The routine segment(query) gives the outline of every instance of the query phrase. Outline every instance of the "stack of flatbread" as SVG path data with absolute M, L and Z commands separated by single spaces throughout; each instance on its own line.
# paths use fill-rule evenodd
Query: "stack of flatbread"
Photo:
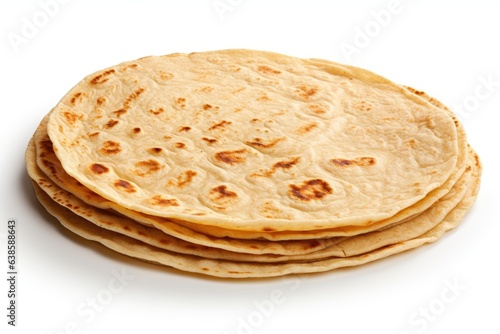
M 480 183 L 481 165 L 477 155 L 468 144 L 463 127 L 448 108 L 423 92 L 398 84 L 366 70 L 317 59 L 301 59 L 268 52 L 244 50 L 219 51 L 147 57 L 117 65 L 89 75 L 71 89 L 41 122 L 28 146 L 26 154 L 27 168 L 39 201 L 66 229 L 125 255 L 190 272 L 222 277 L 267 277 L 298 273 L 310 273 L 363 264 L 433 242 L 458 224 L 475 201 Z

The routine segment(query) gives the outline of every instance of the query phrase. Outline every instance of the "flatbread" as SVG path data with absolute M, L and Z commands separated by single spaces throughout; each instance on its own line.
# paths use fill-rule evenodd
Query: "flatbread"
M 211 52 L 150 57 L 120 64 L 88 76 L 69 91 L 51 113 L 47 130 L 56 154 L 66 172 L 88 188 L 121 207 L 151 215 L 241 231 L 306 231 L 349 226 L 366 226 L 391 217 L 421 200 L 448 180 L 455 169 L 459 155 L 457 128 L 447 113 L 392 82 L 368 71 L 331 62 L 300 59 L 272 53 L 246 50 L 227 50 Z
M 472 166 L 475 162 L 473 152 L 469 154 L 468 166 L 459 180 L 448 193 L 429 209 L 414 218 L 399 224 L 380 230 L 340 240 L 321 250 L 302 254 L 292 247 L 300 242 L 274 242 L 259 240 L 241 240 L 225 238 L 221 241 L 217 239 L 209 239 L 211 247 L 207 247 L 206 236 L 193 235 L 198 237 L 190 240 L 196 242 L 202 240 L 201 245 L 183 240 L 166 234 L 159 230 L 141 225 L 131 219 L 108 210 L 99 209 L 87 204 L 68 192 L 60 188 L 47 177 L 36 165 L 36 154 L 33 139 L 28 146 L 26 159 L 30 177 L 56 202 L 89 221 L 100 227 L 120 233 L 154 246 L 179 253 L 196 255 L 209 258 L 236 261 L 272 262 L 293 261 L 299 261 L 329 257 L 343 257 L 361 254 L 382 247 L 411 239 L 420 235 L 435 227 L 464 197 L 469 183 Z M 280 249 L 281 253 L 268 255 L 266 250 L 275 250 Z M 245 254 L 249 248 L 251 255 Z M 256 250 L 260 251 L 260 255 L 256 255 Z
M 327 271 L 339 268 L 360 265 L 406 251 L 437 240 L 447 231 L 457 226 L 474 202 L 479 190 L 482 167 L 476 154 L 472 153 L 476 162 L 471 166 L 472 176 L 472 181 L 463 200 L 435 227 L 422 235 L 413 239 L 379 248 L 370 252 L 360 255 L 341 258 L 334 257 L 315 261 L 267 264 L 252 262 L 239 262 L 209 259 L 191 255 L 181 254 L 160 249 L 121 234 L 100 228 L 55 202 L 33 180 L 33 185 L 38 198 L 45 208 L 60 221 L 63 226 L 84 238 L 96 241 L 113 250 L 132 257 L 189 272 L 221 277 L 236 278 L 261 277 L 269 277 L 293 274 L 301 274 Z

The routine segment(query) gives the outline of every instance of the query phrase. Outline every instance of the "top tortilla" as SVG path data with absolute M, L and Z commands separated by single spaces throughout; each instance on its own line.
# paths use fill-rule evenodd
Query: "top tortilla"
M 453 120 L 447 113 L 392 82 L 368 71 L 325 61 L 302 59 L 267 52 L 244 50 L 226 50 L 198 53 L 148 57 L 120 64 L 87 76 L 66 94 L 50 114 L 48 132 L 57 156 L 66 172 L 97 194 L 128 209 L 158 216 L 224 228 L 254 231 L 301 231 L 350 226 L 363 226 L 388 218 L 419 201 L 449 178 L 457 163 L 458 147 L 457 131 Z

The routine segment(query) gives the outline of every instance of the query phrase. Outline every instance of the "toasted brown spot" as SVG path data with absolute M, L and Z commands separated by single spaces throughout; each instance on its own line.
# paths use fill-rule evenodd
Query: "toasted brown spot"
M 288 169 L 296 165 L 300 158 L 298 157 L 296 157 L 292 159 L 287 161 L 281 161 L 274 164 L 273 167 L 275 169 L 280 168 L 284 169 Z
M 157 154 L 161 153 L 163 149 L 158 147 L 155 147 L 148 149 L 148 152 L 153 154 Z
M 304 85 L 301 85 L 300 87 L 299 85 L 295 91 L 299 96 L 305 100 L 307 100 L 318 92 L 318 89 L 315 87 L 308 87 Z
M 224 185 L 220 185 L 210 190 L 208 196 L 211 201 L 217 204 L 222 205 L 226 205 L 236 201 L 238 197 L 237 193 L 234 192 L 227 189 L 228 188 Z
M 214 88 L 210 86 L 205 86 L 203 87 L 198 90 L 199 92 L 203 92 L 205 93 L 213 91 Z
M 149 112 L 155 115 L 158 115 L 164 112 L 164 109 L 161 107 L 160 107 L 156 109 L 150 109 Z
M 210 127 L 209 130 L 213 130 L 221 128 L 225 128 L 227 124 L 228 125 L 232 124 L 232 122 L 223 120 L 223 121 L 220 122 Z
M 309 110 L 313 113 L 317 115 L 325 114 L 326 113 L 325 109 L 321 106 L 317 104 L 313 104 L 309 105 Z
M 43 165 L 50 170 L 51 175 L 56 175 L 57 173 L 57 166 L 56 168 L 55 164 L 48 160 L 44 159 L 43 158 L 42 163 Z
M 53 150 L 53 142 L 52 144 L 51 140 L 47 139 L 40 142 L 40 146 L 41 146 L 43 151 L 48 152 L 52 152 Z
M 103 83 L 109 80 L 107 77 L 111 74 L 115 72 L 115 70 L 114 69 L 110 69 L 94 77 L 90 82 L 91 85 L 94 85 Z
M 75 105 L 77 101 L 81 101 L 81 99 L 82 93 L 80 92 L 76 93 L 72 96 L 72 97 L 70 101 L 71 104 L 74 105 Z
M 302 201 L 306 201 L 317 200 L 322 198 L 328 195 L 333 193 L 333 190 L 329 184 L 325 181 L 321 179 L 314 179 L 303 182 L 301 185 L 289 184 L 289 194 L 294 197 Z
M 299 128 L 298 127 L 297 133 L 300 134 L 305 134 L 309 132 L 319 126 L 318 125 L 316 122 L 312 122 L 314 123 L 310 123 Z
M 73 112 L 65 111 L 63 114 L 68 123 L 72 125 L 78 120 L 83 118 L 83 115 L 74 113 Z
M 113 127 L 120 122 L 117 120 L 111 119 L 103 126 L 107 129 L 109 129 Z
M 127 181 L 122 179 L 119 179 L 115 181 L 114 184 L 115 187 L 128 193 L 132 193 L 136 192 L 136 191 L 135 187 L 131 183 Z
M 191 127 L 187 126 L 183 126 L 179 128 L 178 131 L 179 132 L 187 132 L 191 130 Z
M 90 170 L 95 174 L 99 174 L 97 175 L 103 174 L 109 172 L 109 168 L 104 165 L 97 163 L 95 163 L 90 166 Z
M 169 80 L 173 78 L 174 76 L 174 74 L 168 72 L 160 71 L 159 71 L 161 79 L 165 80 Z
M 356 166 L 372 166 L 376 164 L 376 159 L 371 157 L 361 157 L 350 160 L 348 159 L 331 159 L 330 162 L 336 166 L 343 168 L 347 167 Z
M 155 195 L 148 200 L 150 204 L 157 206 L 167 207 L 172 206 L 179 206 L 179 204 L 177 200 L 175 199 L 168 199 L 164 198 L 160 195 Z
M 241 150 L 226 151 L 222 151 L 215 154 L 215 157 L 217 160 L 227 164 L 232 165 L 243 163 L 246 161 L 246 149 L 239 149 Z
M 132 231 L 132 229 L 128 226 L 124 226 L 123 228 L 128 231 Z
M 251 141 L 246 141 L 245 144 L 246 144 L 253 147 L 268 148 L 270 148 L 274 146 L 279 142 L 285 140 L 284 136 L 280 138 L 278 138 L 266 141 L 260 138 L 255 138 Z
M 263 226 L 262 231 L 267 232 L 271 232 L 276 231 L 276 230 L 270 227 L 264 227 Z
M 179 174 L 177 178 L 169 180 L 166 185 L 169 186 L 175 186 L 179 188 L 183 188 L 186 185 L 192 182 L 193 178 L 197 175 L 197 172 L 192 170 L 188 170 Z
M 134 134 L 137 134 L 141 132 L 141 128 L 139 127 L 134 127 L 136 128 L 132 128 L 134 129 L 132 130 Z
M 108 155 L 113 155 L 119 153 L 121 150 L 120 144 L 118 142 L 110 141 L 105 141 L 103 144 L 103 145 L 100 150 L 101 153 Z
M 295 165 L 296 165 L 300 158 L 298 157 L 285 161 L 281 161 L 274 164 L 271 169 L 266 169 L 258 171 L 260 172 L 255 172 L 250 175 L 250 176 L 257 177 L 269 177 L 274 174 L 277 170 L 279 168 L 283 169 L 287 169 L 291 168 Z
M 141 231 L 137 231 L 138 235 L 143 236 L 147 236 L 147 234 Z
M 304 249 L 314 249 L 321 245 L 321 243 L 317 240 L 310 240 L 304 245 Z
M 180 98 L 175 99 L 175 104 L 182 108 L 184 108 L 186 105 L 186 98 L 178 97 Z
M 93 133 L 89 133 L 88 136 L 90 138 L 92 138 L 97 136 L 101 133 L 99 132 L 95 132 Z
M 105 103 L 106 99 L 107 98 L 102 97 L 98 97 L 96 100 L 96 104 L 100 106 L 101 105 Z
M 362 101 L 356 105 L 357 108 L 362 111 L 370 111 L 372 109 L 371 104 L 364 102 L 366 101 Z
M 133 101 L 138 99 L 138 97 L 146 90 L 143 88 L 139 88 L 129 95 L 123 103 L 121 108 L 112 112 L 118 116 L 119 117 L 130 109 L 131 104 Z
M 113 111 L 113 115 L 114 114 L 118 117 L 119 117 L 123 114 L 127 112 L 127 109 L 123 108 Z
M 147 159 L 149 160 L 140 161 L 136 163 L 135 164 L 136 169 L 133 170 L 134 174 L 142 177 L 147 176 L 153 173 L 157 172 L 163 168 L 163 166 L 157 161 L 153 159 Z
M 176 142 L 175 145 L 176 148 L 181 149 L 186 147 L 186 144 L 181 142 Z
M 208 110 L 214 108 L 209 104 L 204 104 L 203 106 L 203 110 Z
M 217 139 L 203 137 L 202 140 L 210 144 L 214 144 L 213 143 L 217 142 Z
M 268 74 L 279 74 L 282 72 L 278 70 L 277 70 L 265 65 L 257 67 L 258 71 Z

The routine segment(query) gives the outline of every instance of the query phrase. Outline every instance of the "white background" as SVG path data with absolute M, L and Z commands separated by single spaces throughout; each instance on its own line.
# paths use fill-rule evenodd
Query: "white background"
M 398 1 L 317 1 L 211 0 L 189 1 L 81 1 L 0 1 L 1 145 L 1 236 L 0 333 L 106 333 L 115 332 L 182 333 L 430 333 L 477 332 L 499 333 L 500 274 L 498 270 L 500 250 L 498 154 L 500 99 L 499 1 L 455 1 L 405 0 Z M 396 81 L 426 91 L 459 112 L 472 145 L 479 153 L 484 164 L 481 192 L 475 205 L 458 228 L 436 243 L 361 267 L 308 276 L 260 280 L 219 280 L 188 274 L 147 264 L 118 255 L 66 233 L 45 214 L 34 197 L 25 171 L 23 155 L 29 139 L 41 119 L 71 87 L 86 75 L 110 65 L 148 55 L 210 50 L 224 48 L 248 48 L 274 51 L 296 56 L 322 58 L 364 67 Z M 19 256 L 17 327 L 7 326 L 7 290 L 6 225 L 9 218 L 17 219 Z M 116 273 L 125 274 L 124 282 L 116 281 Z

